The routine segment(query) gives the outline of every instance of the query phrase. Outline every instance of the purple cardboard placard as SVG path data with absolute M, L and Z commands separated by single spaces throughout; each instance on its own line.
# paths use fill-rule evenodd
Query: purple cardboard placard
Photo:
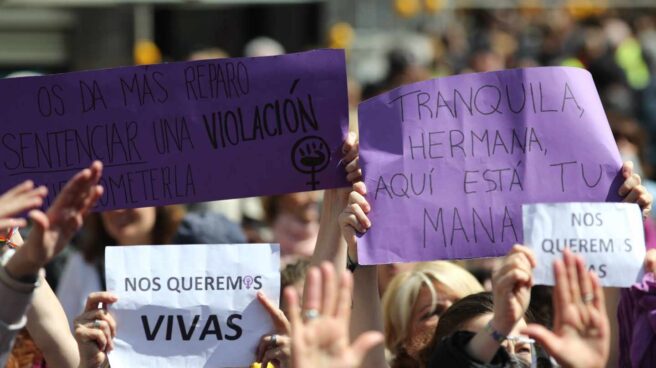
M 521 204 L 534 202 L 601 201 L 618 200 L 621 160 L 591 76 L 583 69 L 560 67 L 546 67 L 454 76 L 426 81 L 404 86 L 366 101 L 359 106 L 360 160 L 372 210 L 369 214 L 373 226 L 358 241 L 359 262 L 369 264 L 497 256 L 504 255 L 513 244 L 522 242 L 522 219 Z
M 347 186 L 343 167 L 339 165 L 341 144 L 348 128 L 348 112 L 344 50 L 317 50 L 302 53 L 271 57 L 220 59 L 69 73 L 58 75 L 0 80 L 0 177 L 0 193 L 28 178 L 49 188 L 48 205 L 69 177 L 95 159 L 103 161 L 105 168 L 102 181 L 105 191 L 97 210 L 171 204 L 275 194 Z

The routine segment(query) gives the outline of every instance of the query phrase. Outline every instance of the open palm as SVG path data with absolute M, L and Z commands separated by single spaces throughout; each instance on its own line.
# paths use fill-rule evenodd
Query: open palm
M 29 216 L 34 221 L 34 226 L 27 239 L 24 247 L 29 260 L 37 264 L 44 264 L 65 247 L 82 225 L 84 217 L 102 194 L 103 189 L 98 184 L 102 171 L 102 164 L 96 161 L 88 168 L 81 171 L 69 180 L 46 213 L 36 210 L 30 211 Z
M 321 275 L 316 267 L 308 270 L 305 307 L 314 309 L 319 313 L 319 317 L 303 321 L 301 317 L 298 295 L 293 288 L 286 288 L 285 297 L 289 307 L 289 312 L 292 328 L 292 366 L 298 368 L 303 367 L 324 368 L 354 368 L 359 366 L 370 349 L 384 340 L 382 334 L 373 331 L 365 333 L 358 337 L 354 343 L 350 345 L 348 327 L 350 322 L 351 304 L 351 293 L 353 288 L 352 277 L 350 273 L 343 273 L 337 283 L 333 265 L 323 264 L 321 268 Z
M 610 345 L 610 332 L 609 323 L 605 308 L 604 297 L 598 278 L 593 274 L 587 271 L 582 259 L 573 255 L 568 251 L 564 251 L 564 262 L 559 260 L 554 263 L 554 271 L 556 283 L 553 296 L 554 312 L 554 328 L 553 332 L 540 325 L 529 325 L 523 332 L 537 340 L 563 367 L 584 368 L 598 368 L 605 367 L 608 358 Z

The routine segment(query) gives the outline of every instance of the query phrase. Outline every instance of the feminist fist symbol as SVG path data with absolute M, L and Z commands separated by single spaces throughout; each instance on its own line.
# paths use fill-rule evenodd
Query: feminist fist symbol
M 315 174 L 325 169 L 329 163 L 330 153 L 327 143 L 321 138 L 317 136 L 307 136 L 296 142 L 292 150 L 292 162 L 294 167 L 297 171 L 311 175 L 311 180 L 305 184 L 312 186 L 312 190 L 315 190 L 317 185 L 321 183 L 315 179 Z

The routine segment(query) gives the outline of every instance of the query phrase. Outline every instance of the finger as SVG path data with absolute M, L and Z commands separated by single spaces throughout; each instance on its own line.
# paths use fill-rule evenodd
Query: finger
M 365 183 L 361 181 L 360 181 L 353 184 L 353 190 L 364 196 L 366 195 L 367 191 Z
M 362 170 L 360 169 L 357 170 L 351 173 L 347 173 L 346 179 L 348 180 L 346 181 L 353 183 L 358 182 L 362 180 Z
M 31 190 L 34 188 L 34 182 L 31 180 L 25 180 L 25 181 L 11 188 L 5 192 L 2 196 L 3 197 L 7 196 L 8 197 L 12 197 Z
M 561 338 L 546 328 L 538 324 L 530 324 L 526 327 L 520 330 L 520 334 L 528 336 L 533 339 L 537 341 L 539 345 L 543 347 L 548 353 L 559 361 L 561 356 L 560 352 L 562 351 L 562 343 Z
M 570 300 L 577 305 L 582 303 L 581 291 L 578 279 L 575 256 L 566 248 L 563 253 L 565 265 L 569 286 Z
M 552 299 L 553 321 L 553 330 L 558 331 L 561 326 L 561 312 L 562 314 L 561 308 L 562 302 L 561 304 L 559 293 L 557 293 L 555 287 L 552 287 L 551 291 Z
M 284 289 L 283 294 L 291 326 L 291 334 L 292 346 L 298 346 L 298 344 L 302 344 L 302 339 L 303 323 L 301 317 L 298 294 L 293 286 L 289 286 Z
M 262 362 L 264 355 L 264 354 L 269 347 L 270 347 L 271 335 L 263 335 L 260 339 L 256 351 L 256 362 Z
M 307 272 L 306 277 L 306 285 L 307 285 L 303 294 L 303 310 L 313 310 L 320 311 L 321 303 L 321 275 L 319 269 L 316 267 L 310 267 Z
M 103 314 L 103 320 L 107 322 L 110 328 L 112 338 L 116 337 L 117 333 L 117 324 L 111 313 L 105 310 L 100 310 Z
M 48 193 L 46 186 L 41 186 L 34 189 L 16 196 L 14 201 L 12 201 L 11 211 L 18 213 L 22 212 L 28 209 L 39 207 L 43 204 L 43 199 Z
M 371 209 L 370 205 L 363 195 L 355 191 L 351 191 L 349 194 L 349 204 L 356 204 L 360 206 L 363 210 L 367 214 Z
M 639 197 L 641 193 L 638 190 L 639 187 L 637 187 L 632 190 L 623 198 L 623 202 L 626 203 L 637 203 L 638 197 Z
M 81 207 L 79 211 L 79 215 L 82 216 L 86 215 L 95 205 L 100 198 L 104 192 L 104 187 L 97 185 L 92 188 L 92 193 L 86 198 Z
M 359 152 L 359 143 L 357 138 L 357 134 L 353 132 L 349 132 L 344 144 L 342 148 L 342 152 L 344 155 L 342 160 L 347 163 L 351 161 L 357 157 Z
M 283 361 L 285 356 L 285 352 L 280 348 L 273 348 L 275 349 L 270 349 L 266 351 L 261 362 L 261 367 L 263 368 L 267 368 L 267 365 L 270 363 L 275 366 L 278 366 L 273 362 L 275 361 L 279 361 L 277 362 Z
M 575 261 L 578 285 L 579 285 L 582 298 L 584 303 L 580 305 L 579 312 L 581 315 L 581 319 L 585 327 L 589 324 L 590 318 L 589 307 L 592 306 L 591 302 L 594 302 L 594 294 L 592 291 L 592 283 L 584 262 L 581 257 L 575 257 Z M 588 296 L 592 296 L 592 301 L 587 301 Z
M 515 244 L 512 249 L 510 253 L 518 254 L 522 254 L 529 263 L 530 264 L 530 268 L 535 268 L 537 264 L 536 258 L 534 252 L 529 248 L 523 245 L 517 244 Z
M 49 228 L 50 224 L 49 220 L 46 214 L 39 210 L 33 210 L 28 213 L 28 216 L 34 225 L 31 232 L 38 231 L 42 232 Z
M 620 187 L 618 193 L 619 195 L 623 197 L 627 195 L 633 188 L 638 186 L 641 185 L 641 179 L 639 175 L 634 173 L 632 175 L 628 177 Z
M 645 272 L 650 273 L 648 272 L 655 273 L 656 273 L 656 249 L 651 249 L 646 253 L 644 265 L 645 271 Z
M 75 318 L 74 323 L 76 325 L 86 325 L 91 322 L 98 320 L 105 319 L 107 314 L 103 309 L 95 309 L 83 313 L 79 316 Z
M 494 286 L 497 289 L 502 292 L 511 292 L 515 290 L 518 285 L 531 287 L 532 283 L 532 277 L 531 273 L 521 269 L 514 269 L 502 275 Z
M 336 316 L 339 320 L 343 321 L 347 324 L 349 323 L 351 315 L 352 298 L 353 284 L 353 280 L 351 272 L 343 272 L 340 276 L 339 294 L 337 304 Z
M 604 315 L 606 315 L 606 311 L 605 296 L 598 276 L 595 272 L 589 272 L 592 285 L 592 288 L 594 296 L 593 304 L 597 310 Z
M 553 265 L 553 269 L 555 281 L 553 292 L 555 299 L 559 304 L 554 304 L 554 310 L 559 311 L 564 311 L 567 306 L 571 303 L 571 299 L 569 291 L 569 284 L 565 267 L 564 262 L 559 259 L 554 261 Z
M 583 296 L 589 295 L 593 295 L 592 282 L 589 276 L 585 263 L 581 257 L 575 257 L 576 273 L 577 271 L 578 284 L 580 288 L 581 294 Z
M 348 235 L 344 232 L 348 231 L 355 230 L 361 233 L 365 233 L 367 229 L 365 225 L 361 223 L 357 216 L 356 216 L 354 207 L 352 205 L 348 205 L 342 212 L 338 218 L 340 225 L 345 237 Z M 365 216 L 368 219 L 369 218 Z
M 624 179 L 626 179 L 633 175 L 634 165 L 632 161 L 625 161 L 622 166 L 621 171 L 622 169 L 622 175 Z
M 105 351 L 107 346 L 107 341 L 106 336 L 101 330 L 93 328 L 89 328 L 80 324 L 75 330 L 75 336 L 78 341 L 85 342 L 95 342 L 95 343 L 100 351 Z
M 258 300 L 265 309 L 271 318 L 275 327 L 277 332 L 281 334 L 288 334 L 290 330 L 289 322 L 287 318 L 284 314 L 272 301 L 268 299 L 264 293 L 260 291 L 257 295 Z
M 362 362 L 369 351 L 376 346 L 380 344 L 385 340 L 383 334 L 377 331 L 370 331 L 365 333 L 364 333 L 357 338 L 352 345 L 352 351 L 357 362 L 355 366 L 359 366 L 360 362 Z
M 345 154 L 349 152 L 354 146 L 357 138 L 355 132 L 351 132 L 349 131 L 346 136 L 344 140 L 344 142 L 342 146 L 342 153 Z
M 350 205 L 350 210 L 355 216 L 358 222 L 361 226 L 363 228 L 361 232 L 363 232 L 370 228 L 373 225 L 363 209 L 359 205 L 354 203 Z
M 89 167 L 82 170 L 75 175 L 68 181 L 55 200 L 53 207 L 65 205 L 71 205 L 78 207 L 90 193 L 88 191 L 89 188 L 95 186 L 99 180 L 102 170 L 102 163 L 99 161 L 94 161 Z
M 358 170 L 359 168 L 359 157 L 356 157 L 347 164 L 345 168 L 346 172 L 353 172 Z
M 344 239 L 349 247 L 355 245 L 355 236 L 356 228 L 361 226 L 358 222 L 354 215 L 349 212 L 342 212 L 339 217 L 340 228 Z
M 92 173 L 91 180 L 95 184 L 93 185 L 98 184 L 99 181 L 102 175 L 103 169 L 103 165 L 101 161 L 97 160 L 90 165 L 90 169 Z
M 88 297 L 85 304 L 85 311 L 89 311 L 98 310 L 99 304 L 102 303 L 105 305 L 112 304 L 118 301 L 118 297 L 110 292 L 92 292 Z
M 337 280 L 334 266 L 327 262 L 323 262 L 320 267 L 322 279 L 322 307 L 320 311 L 321 315 L 334 316 L 337 306 Z
M 26 226 L 27 224 L 26 220 L 21 218 L 9 218 L 7 219 L 0 219 L 0 230 L 8 230 L 12 228 L 18 227 L 21 228 Z
M 105 350 L 108 352 L 113 350 L 113 345 L 112 332 L 108 322 L 103 319 L 97 319 L 87 323 L 85 327 L 92 329 L 97 329 L 101 331 L 105 334 L 105 340 L 107 343 Z

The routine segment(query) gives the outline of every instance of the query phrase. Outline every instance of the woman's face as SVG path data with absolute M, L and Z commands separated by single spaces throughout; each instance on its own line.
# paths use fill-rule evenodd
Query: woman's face
M 502 345 L 511 356 L 514 356 L 518 359 L 526 363 L 530 366 L 533 356 L 532 357 L 533 352 L 532 345 L 529 343 L 521 341 L 511 341 L 507 340 L 502 343 Z M 488 313 L 476 317 L 466 322 L 460 330 L 470 331 L 475 333 L 484 330 L 488 322 L 492 319 L 493 315 L 492 313 Z M 517 338 L 516 337 L 528 338 L 528 337 L 519 333 L 520 330 L 528 325 L 522 317 L 509 334 L 509 337 Z
M 101 216 L 106 232 L 121 245 L 127 245 L 148 244 L 152 241 L 151 236 L 155 224 L 156 214 L 156 207 L 143 207 L 145 208 L 125 209 L 102 212 Z
M 404 344 L 405 351 L 412 357 L 417 359 L 418 355 L 431 341 L 438 323 L 439 318 L 453 303 L 459 299 L 439 283 L 433 284 L 437 294 L 437 304 L 434 306 L 429 288 L 425 286 L 421 288 L 413 308 L 411 316 L 409 334 Z

